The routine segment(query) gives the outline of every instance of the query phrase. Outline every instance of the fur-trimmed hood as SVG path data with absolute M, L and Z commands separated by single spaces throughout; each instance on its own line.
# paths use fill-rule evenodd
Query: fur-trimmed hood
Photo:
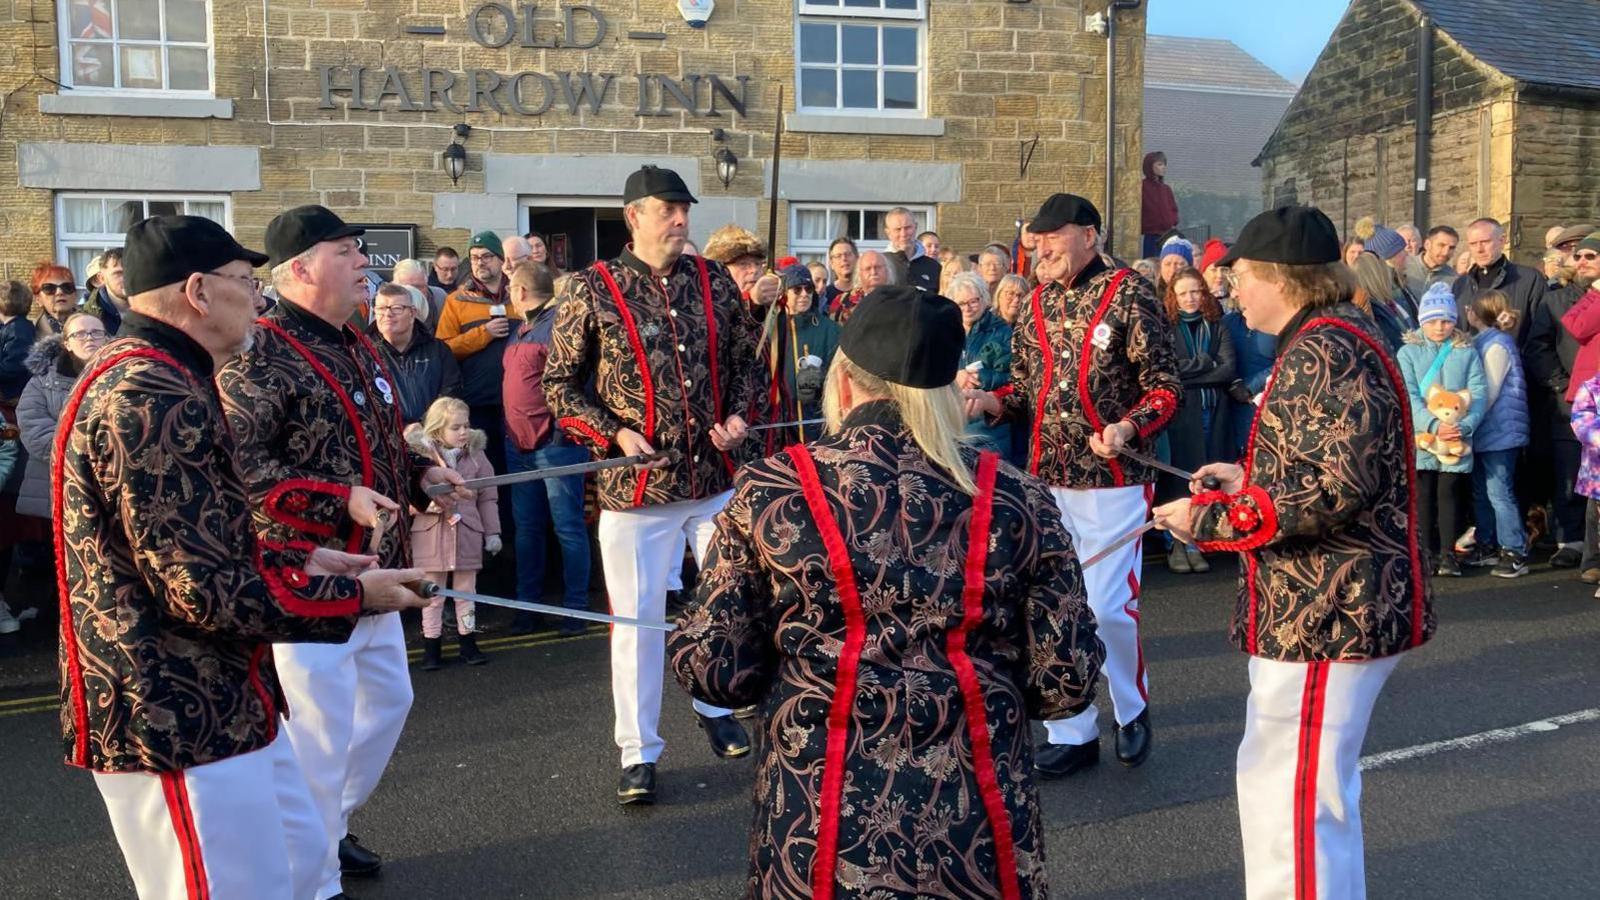
M 1472 336 L 1467 334 L 1464 330 L 1458 327 L 1453 334 L 1451 340 L 1452 345 L 1458 349 L 1466 348 L 1470 349 L 1475 347 Z M 1403 337 L 1404 344 L 1423 345 L 1431 346 L 1431 342 L 1426 339 L 1419 328 L 1406 332 Z
M 60 334 L 53 334 L 40 337 L 29 350 L 25 358 L 24 365 L 33 376 L 46 376 L 53 372 L 72 379 L 77 376 L 61 369 L 66 356 L 64 340 Z
M 718 229 L 709 236 L 701 254 L 706 258 L 726 265 L 744 256 L 756 256 L 764 259 L 768 256 L 766 249 L 758 238 L 752 232 L 735 224 L 730 224 Z
M 404 435 L 409 448 L 431 460 L 437 455 L 443 457 L 443 451 L 432 438 L 427 435 L 419 423 L 413 423 L 406 428 Z M 484 450 L 487 445 L 487 437 L 484 431 L 470 428 L 468 441 L 464 451 L 471 452 Z

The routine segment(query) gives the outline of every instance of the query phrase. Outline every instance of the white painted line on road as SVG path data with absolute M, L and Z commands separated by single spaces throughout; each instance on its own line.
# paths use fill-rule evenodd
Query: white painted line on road
M 1593 708 L 1535 721 L 1516 726 L 1491 730 L 1471 735 L 1378 753 L 1362 758 L 1360 765 L 1361 771 L 1371 771 L 1401 762 L 1426 757 L 1453 750 L 1474 749 L 1511 740 L 1528 735 L 1555 731 L 1563 726 L 1600 721 L 1600 708 Z

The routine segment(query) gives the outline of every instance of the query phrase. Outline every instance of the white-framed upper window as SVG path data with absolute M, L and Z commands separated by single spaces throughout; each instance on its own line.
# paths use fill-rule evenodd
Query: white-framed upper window
M 804 262 L 827 262 L 828 247 L 837 237 L 849 237 L 855 242 L 858 250 L 884 250 L 888 247 L 883 218 L 896 204 L 869 205 L 814 204 L 790 203 L 789 250 Z M 934 229 L 935 213 L 933 206 L 904 204 L 915 220 L 917 233 Z
M 213 59 L 209 0 L 58 0 L 62 82 L 77 91 L 206 96 L 212 95 Z
M 56 258 L 72 271 L 79 284 L 84 284 L 86 267 L 92 258 L 110 248 L 123 246 L 126 232 L 133 224 L 149 216 L 180 214 L 202 216 L 216 222 L 231 231 L 231 201 L 227 195 L 139 194 L 113 193 L 59 193 L 56 198 L 55 222 Z
M 796 26 L 798 111 L 825 114 L 870 114 L 917 118 L 925 114 L 924 60 L 926 56 L 926 11 L 922 0 L 802 0 L 797 6 Z

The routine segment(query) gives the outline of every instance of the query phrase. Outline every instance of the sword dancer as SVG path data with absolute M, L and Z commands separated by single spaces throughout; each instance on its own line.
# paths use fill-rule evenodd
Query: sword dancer
M 266 244 L 279 303 L 257 323 L 254 346 L 218 370 L 217 385 L 239 445 L 239 465 L 254 504 L 257 532 L 271 540 L 305 540 L 346 551 L 371 550 L 385 566 L 399 567 L 409 559 L 410 506 L 427 508 L 427 485 L 462 482 L 459 474 L 413 457 L 404 446 L 397 395 L 379 354 L 351 320 L 364 297 L 366 260 L 355 240 L 362 232 L 322 206 L 300 206 L 277 216 L 267 225 Z M 347 642 L 321 645 L 282 645 L 274 648 L 285 693 L 295 712 L 286 728 L 330 837 L 318 899 L 341 894 L 341 874 L 370 875 L 381 867 L 381 858 L 348 834 L 348 820 L 374 791 L 402 730 L 413 697 L 399 615 L 363 616 Z M 470 492 L 457 491 L 457 499 L 471 500 Z
M 598 530 L 602 566 L 613 613 L 657 621 L 664 618 L 668 576 L 688 545 L 702 558 L 717 514 L 728 501 L 734 464 L 729 455 L 746 437 L 744 417 L 754 389 L 756 355 L 738 289 L 723 265 L 683 253 L 693 197 L 677 172 L 646 165 L 626 179 L 624 215 L 632 241 L 619 257 L 575 274 L 557 314 L 544 375 L 544 389 L 559 426 L 603 458 L 675 450 L 678 454 L 636 468 L 609 469 L 597 475 L 601 512 Z M 665 647 L 663 634 L 618 627 L 611 632 L 615 733 L 622 769 L 616 796 L 623 805 L 655 802 L 656 765 L 665 743 L 658 734 Z M 696 701 L 693 707 L 715 754 L 726 759 L 749 754 L 749 736 L 727 709 Z
M 238 449 L 211 381 L 213 368 L 249 346 L 255 309 L 252 270 L 268 258 L 241 247 L 221 226 L 201 217 L 165 216 L 141 220 L 127 233 L 124 266 L 129 303 L 120 336 L 94 357 L 68 399 L 54 445 L 54 512 L 61 614 L 62 719 L 68 764 L 92 770 L 138 896 L 303 900 L 317 895 L 329 839 L 287 738 L 272 642 L 345 642 L 364 613 L 390 612 L 424 603 L 404 585 L 422 573 L 369 568 L 376 560 L 297 542 L 258 540 L 250 524 L 250 498 L 235 461 Z
M 1130 270 L 1108 268 L 1098 252 L 1102 218 L 1091 202 L 1062 192 L 1048 198 L 1026 228 L 1034 235 L 1039 286 L 1022 306 L 1013 336 L 1012 383 L 994 392 L 970 390 L 967 395 L 990 417 L 1006 416 L 1029 432 L 1028 470 L 1046 482 L 1079 551 L 1090 556 L 1146 521 L 1156 475 L 1148 466 L 1118 457 L 1121 447 L 1149 449 L 1178 408 L 1182 394 L 1168 322 L 1147 283 Z M 1147 704 L 1148 681 L 1140 639 L 1139 581 L 1143 542 L 1135 540 L 1084 573 L 1086 591 L 1106 653 L 1105 673 L 1115 715 L 1117 758 L 1127 767 L 1144 762 L 1153 742 Z M 1045 722 L 1050 744 L 1036 755 L 1038 770 L 1048 776 L 1065 777 L 1099 762 L 1098 712 L 1091 707 L 1073 716 Z
M 1241 554 L 1240 592 L 1232 627 L 1233 641 L 1250 656 L 1245 732 L 1237 753 L 1237 788 L 1248 898 L 1316 897 L 1355 900 L 1366 896 L 1358 761 L 1375 702 L 1403 655 L 1430 640 L 1437 628 L 1417 528 L 1413 432 L 1407 389 L 1372 320 L 1349 301 L 1355 290 L 1332 221 L 1314 207 L 1282 207 L 1253 218 L 1222 263 L 1250 329 L 1278 336 L 1277 361 L 1258 410 L 1243 465 L 1210 464 L 1195 472 L 1194 495 L 1156 508 L 1155 519 L 1180 540 L 1196 539 L 1202 548 Z M 1220 490 L 1206 490 L 1198 481 L 1209 476 L 1221 481 Z

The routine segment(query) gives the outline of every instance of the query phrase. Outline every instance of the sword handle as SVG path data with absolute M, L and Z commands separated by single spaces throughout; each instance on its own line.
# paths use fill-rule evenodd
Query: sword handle
M 404 583 L 404 586 L 416 594 L 426 599 L 431 599 L 437 596 L 440 586 L 436 583 L 427 579 L 419 579 Z
M 1204 490 L 1209 491 L 1219 491 L 1222 485 L 1219 479 L 1213 475 L 1206 475 L 1201 479 L 1201 483 Z

